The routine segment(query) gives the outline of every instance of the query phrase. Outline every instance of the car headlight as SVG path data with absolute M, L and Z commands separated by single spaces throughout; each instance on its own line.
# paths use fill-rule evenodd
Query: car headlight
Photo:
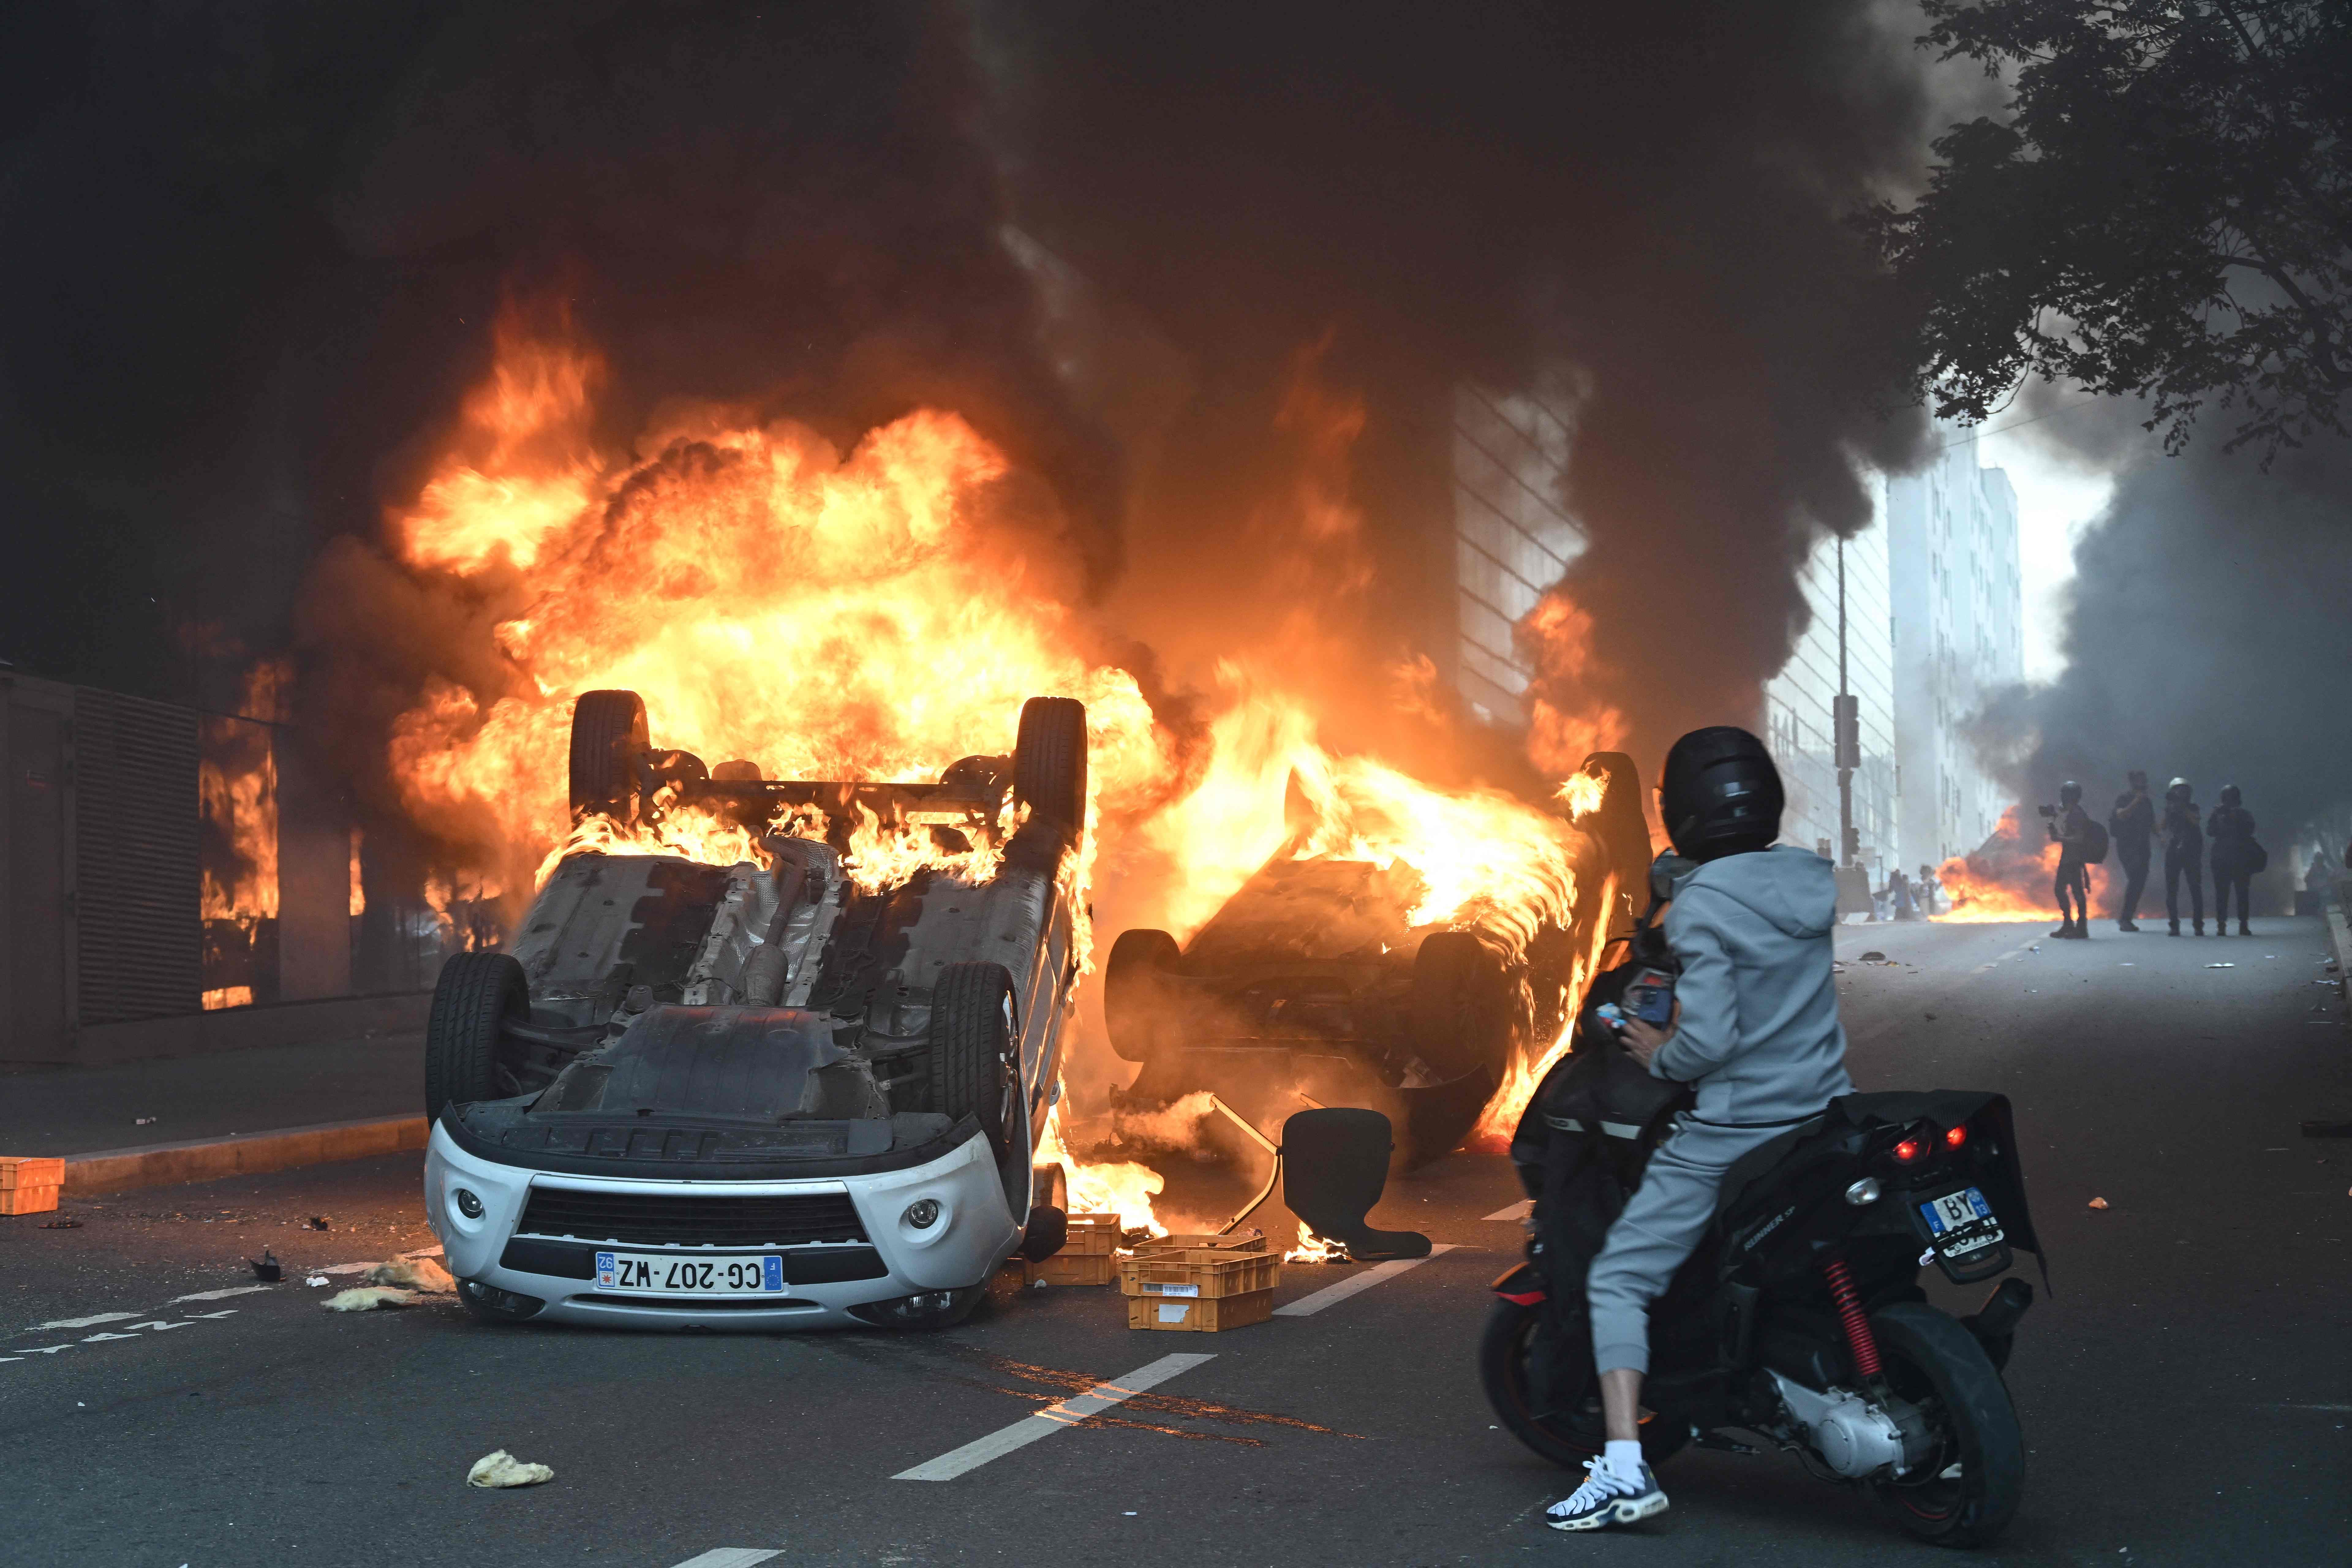
M 928 1230 L 939 1221 L 942 1207 L 937 1199 L 924 1197 L 908 1205 L 902 1215 L 902 1221 L 910 1227 L 919 1230 Z

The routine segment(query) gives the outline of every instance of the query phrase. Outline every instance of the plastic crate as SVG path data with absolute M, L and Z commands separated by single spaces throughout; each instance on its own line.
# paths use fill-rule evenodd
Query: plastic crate
M 1066 1250 L 1039 1262 L 1025 1264 L 1028 1283 L 1076 1286 L 1107 1286 L 1113 1281 L 1115 1259 L 1110 1254 L 1075 1253 Z
M 1131 1250 L 1138 1256 L 1207 1248 L 1233 1251 L 1263 1252 L 1267 1249 L 1264 1230 L 1254 1228 L 1246 1231 L 1225 1235 L 1176 1234 L 1139 1242 Z
M 1169 1331 L 1220 1331 L 1267 1322 L 1273 1314 L 1273 1289 L 1267 1289 L 1231 1296 L 1191 1299 L 1139 1296 L 1128 1298 L 1129 1329 Z
M 0 1215 L 16 1215 L 54 1211 L 58 1207 L 65 1164 L 60 1157 L 0 1157 Z
M 1179 1252 L 1137 1256 L 1119 1260 L 1118 1270 L 1122 1293 L 1129 1297 L 1214 1300 L 1268 1290 L 1279 1283 L 1282 1263 L 1278 1254 L 1198 1248 Z

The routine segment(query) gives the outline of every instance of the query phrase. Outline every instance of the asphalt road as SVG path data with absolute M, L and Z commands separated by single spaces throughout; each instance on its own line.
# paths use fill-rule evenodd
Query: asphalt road
M 1459 1154 L 1393 1186 L 1375 1224 L 1418 1226 L 1454 1248 L 1310 1314 L 1219 1335 L 1134 1333 L 1111 1290 L 1003 1291 L 961 1328 L 938 1335 L 667 1336 L 474 1325 L 447 1304 L 353 1315 L 327 1313 L 301 1272 L 425 1247 L 415 1155 L 68 1205 L 77 1230 L 0 1220 L 0 1561 L 23 1567 L 322 1563 L 732 1568 L 727 1547 L 775 1552 L 778 1564 L 1437 1564 L 1546 1561 L 1763 1564 L 1951 1561 L 1908 1541 L 1861 1495 L 1811 1480 L 1787 1458 L 1687 1454 L 1664 1472 L 1673 1510 L 1624 1535 L 1560 1537 L 1536 1518 L 1569 1481 L 1494 1428 L 1469 1365 L 1488 1280 L 1516 1254 L 1517 1226 L 1486 1217 L 1517 1197 L 1503 1161 Z M 2273 919 L 2253 940 L 2108 936 L 2063 944 L 2021 926 L 1864 928 L 1840 932 L 1854 1075 L 1864 1088 L 1997 1088 L 2017 1100 L 2029 1181 L 2056 1289 L 2026 1320 L 2009 1376 L 2032 1448 L 2024 1508 L 1990 1562 L 2337 1564 L 2352 1560 L 2351 1142 L 2304 1141 L 2301 1119 L 2352 1117 L 2342 997 L 2323 985 L 2324 927 Z M 1137 1396 L 940 1483 L 890 1479 L 1169 1355 L 1204 1356 Z M 551 1484 L 503 1493 L 464 1487 L 467 1466 L 499 1447 L 555 1468 Z M 1365 1269 L 1295 1268 L 1276 1300 L 1293 1302 Z M 268 1247 L 289 1266 L 288 1283 L 254 1291 L 240 1260 Z

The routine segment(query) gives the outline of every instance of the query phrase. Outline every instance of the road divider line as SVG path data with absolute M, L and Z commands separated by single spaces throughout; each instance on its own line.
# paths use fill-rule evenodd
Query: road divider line
M 1097 1384 L 1085 1393 L 1051 1405 L 1003 1428 L 891 1478 L 897 1480 L 945 1481 L 1078 1423 L 1214 1358 L 1209 1353 L 1175 1353 L 1160 1358 L 1115 1381 Z
M 1487 1222 L 1522 1221 L 1532 1214 L 1533 1199 L 1525 1199 L 1482 1217 Z
M 1454 1244 L 1437 1244 L 1427 1258 L 1393 1259 L 1374 1265 L 1360 1273 L 1275 1310 L 1275 1315 L 1295 1317 L 1310 1316 L 1351 1297 L 1388 1279 L 1391 1279 L 1455 1247 Z
M 2033 942 L 2029 942 L 1969 972 L 1972 975 L 1984 973 L 2000 963 L 2031 951 L 2038 944 Z
M 101 1313 L 78 1318 L 52 1321 L 33 1326 L 36 1331 L 91 1327 L 106 1323 L 130 1321 L 139 1317 L 138 1313 L 118 1311 Z
M 274 1288 L 261 1283 L 188 1294 L 173 1298 L 169 1304 L 175 1305 L 184 1302 L 219 1300 L 247 1294 L 267 1291 Z
M 674 1568 L 750 1568 L 781 1555 L 782 1549 L 762 1549 L 730 1547 L 710 1550 L 677 1564 Z

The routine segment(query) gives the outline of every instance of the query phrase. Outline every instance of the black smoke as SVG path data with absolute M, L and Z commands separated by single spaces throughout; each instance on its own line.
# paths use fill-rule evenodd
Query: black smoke
M 8 581 L 2 656 L 56 673 L 175 693 L 192 647 L 280 647 L 308 563 L 328 540 L 372 535 L 488 358 L 488 322 L 506 298 L 557 299 L 613 365 L 610 435 L 623 440 L 666 398 L 727 398 L 847 436 L 923 403 L 954 405 L 1052 485 L 1092 593 L 1136 604 L 1139 634 L 1172 641 L 1250 586 L 1266 493 L 1297 468 L 1301 436 L 1281 417 L 1301 370 L 1365 411 L 1347 473 L 1379 573 L 1353 607 L 1366 669 L 1451 631 L 1445 398 L 1465 379 L 1507 388 L 1566 365 L 1589 386 L 1569 501 L 1594 539 L 1565 590 L 1596 617 L 1602 658 L 1563 705 L 1612 701 L 1635 719 L 1635 754 L 1653 755 L 1685 723 L 1747 718 L 1803 618 L 1792 570 L 1813 538 L 1864 521 L 1854 462 L 1904 455 L 1916 421 L 1887 415 L 1901 323 L 1843 217 L 1914 167 L 1924 127 L 1916 58 L 1869 0 L 1628 6 L 1537 5 L 758 4 L 676 0 L 171 6 L 58 2 L 0 19 L 0 226 L 8 235 L 0 334 L 0 506 L 25 550 Z M 420 626 L 383 637 L 373 674 L 390 708 L 442 657 Z M 1063 267 L 1097 307 L 1063 315 L 1040 279 Z
M 2343 809 L 2352 803 L 2352 732 L 2339 721 L 2347 669 L 2352 669 L 2352 614 L 2347 614 L 2345 544 L 2352 535 L 2352 451 L 2332 440 L 2281 454 L 2266 472 L 2254 455 L 2222 453 L 2218 439 L 2200 439 L 2175 458 L 2121 431 L 2073 431 L 2074 447 L 2123 463 L 2110 507 L 2076 542 L 2062 643 L 2067 667 L 2052 684 L 2006 693 L 1979 721 L 1978 738 L 2025 801 L 2053 800 L 2060 782 L 2080 780 L 2089 804 L 2104 811 L 2134 769 L 2146 770 L 2159 795 L 2171 776 L 2188 777 L 2209 811 L 2224 784 L 2238 784 L 2272 854 L 2272 888 L 2282 889 L 2294 839 L 2316 827 L 2338 855 L 2345 847 Z

